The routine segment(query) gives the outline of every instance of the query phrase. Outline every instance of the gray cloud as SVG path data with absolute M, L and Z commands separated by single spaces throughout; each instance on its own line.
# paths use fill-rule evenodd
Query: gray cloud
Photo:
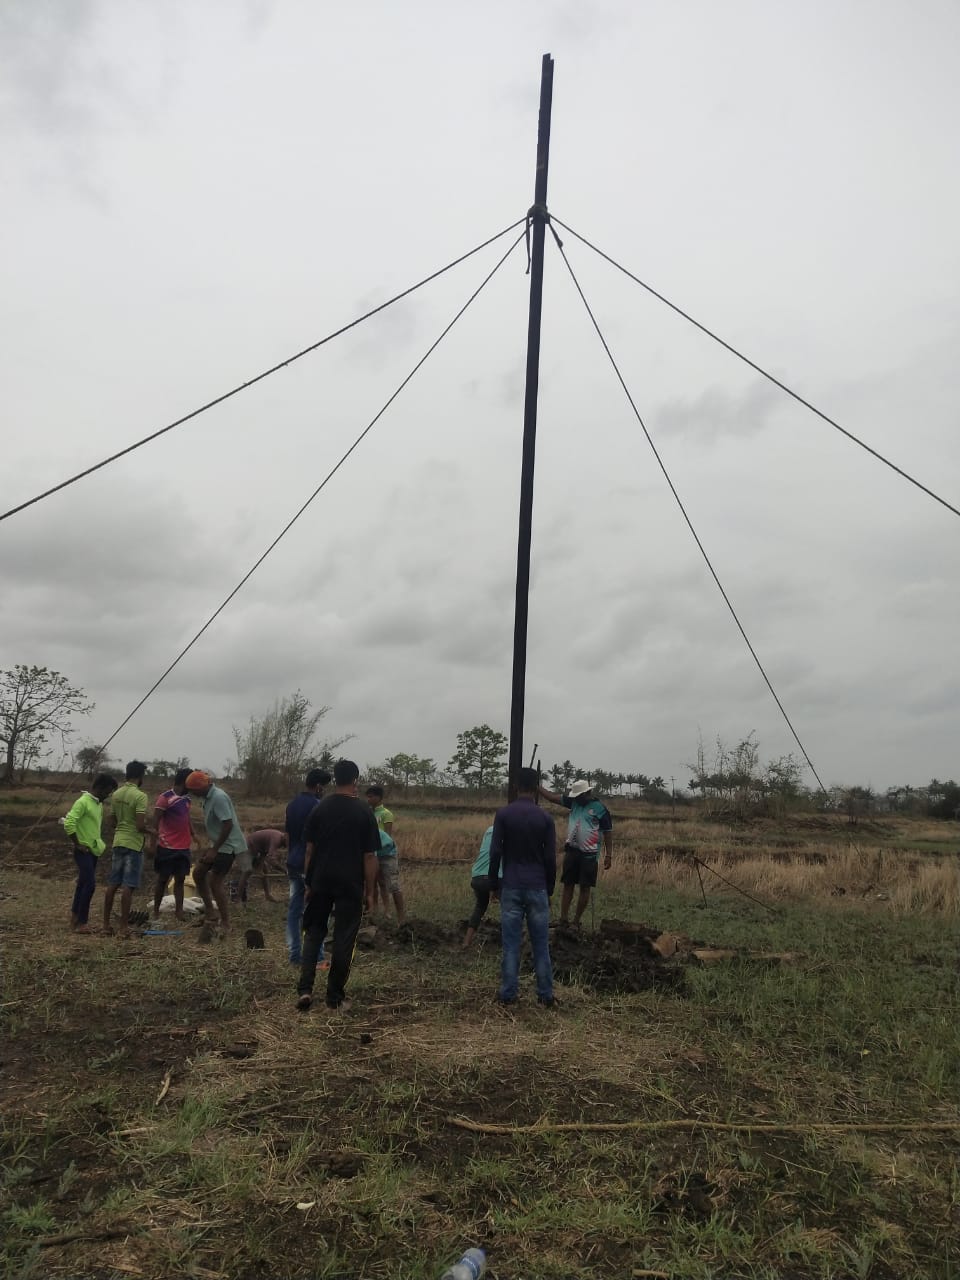
M 695 397 L 668 401 L 660 405 L 651 416 L 650 427 L 655 440 L 661 432 L 693 439 L 703 443 L 715 444 L 723 437 L 750 438 L 769 426 L 774 412 L 783 406 L 784 394 L 770 383 L 758 377 L 740 392 L 733 393 L 719 387 L 711 387 Z
M 284 356 L 521 213 L 530 202 L 540 51 L 557 55 L 550 206 L 863 435 L 955 500 L 960 488 L 956 435 L 960 187 L 948 159 L 960 93 L 950 56 L 952 20 L 936 17 L 904 47 L 893 5 L 877 6 L 868 47 L 855 17 L 837 9 L 824 47 L 822 20 L 802 7 L 770 7 L 746 20 L 705 3 L 648 13 L 626 3 L 513 5 L 494 0 L 470 26 L 458 6 L 229 6 L 113 6 L 81 2 L 5 6 L 0 111 L 10 144 L 2 258 L 5 292 L 3 505 L 9 505 Z M 368 762 L 400 749 L 447 759 L 458 730 L 482 720 L 507 728 L 528 277 L 520 251 L 245 588 L 119 738 L 118 754 L 187 755 L 217 766 L 232 754 L 231 727 L 298 686 L 330 711 L 330 732 L 354 731 L 356 756 Z M 896 781 L 949 773 L 958 545 L 950 518 L 570 241 L 567 248 L 694 521 L 763 661 L 824 776 Z M 111 730 L 271 540 L 483 275 L 479 260 L 329 348 L 0 527 L 1 660 L 51 663 L 88 688 L 98 707 L 83 731 L 96 739 Z M 734 740 L 756 727 L 765 754 L 793 745 L 690 539 L 552 248 L 547 263 L 529 639 L 528 734 L 543 756 L 679 773 L 700 731 Z M 897 60 L 900 96 L 878 69 L 887 55 Z M 665 50 L 684 48 L 683 93 Z M 813 56 L 825 73 L 813 95 L 805 71 Z

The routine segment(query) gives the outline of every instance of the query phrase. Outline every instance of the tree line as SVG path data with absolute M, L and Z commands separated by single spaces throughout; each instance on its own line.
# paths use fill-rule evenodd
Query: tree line
M 629 795 L 653 804 L 699 802 L 700 809 L 717 816 L 778 816 L 794 809 L 842 812 L 852 821 L 874 814 L 890 813 L 948 819 L 960 818 L 960 783 L 934 778 L 926 786 L 898 785 L 879 791 L 864 785 L 832 786 L 824 793 L 803 783 L 803 764 L 792 754 L 763 761 L 755 732 L 731 746 L 718 736 L 708 749 L 701 736 L 685 787 L 663 776 L 577 764 L 568 759 L 543 767 L 543 777 L 551 789 L 563 793 L 580 776 L 606 795 Z M 352 735 L 325 737 L 320 730 L 330 707 L 315 707 L 299 689 L 233 732 L 236 755 L 225 770 L 255 794 L 279 794 L 296 786 L 311 767 L 330 768 Z M 0 781 L 11 782 L 45 766 L 57 744 L 66 756 L 75 718 L 88 715 L 95 705 L 62 674 L 44 667 L 20 665 L 0 672 Z M 481 793 L 499 791 L 505 783 L 508 747 L 507 735 L 484 723 L 458 733 L 455 750 L 445 765 L 412 752 L 397 752 L 365 769 L 366 778 L 396 789 L 465 788 Z M 88 776 L 112 763 L 103 747 L 88 742 L 72 752 L 72 767 Z M 156 759 L 148 765 L 151 777 L 167 778 L 189 763 L 184 759 Z

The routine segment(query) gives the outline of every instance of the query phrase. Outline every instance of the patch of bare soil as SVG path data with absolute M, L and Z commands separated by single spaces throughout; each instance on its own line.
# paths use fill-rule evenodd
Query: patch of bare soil
M 664 959 L 650 947 L 651 938 L 658 935 L 658 930 L 641 931 L 616 937 L 558 929 L 551 938 L 551 952 L 555 978 L 563 983 L 581 985 L 598 992 L 639 992 L 651 989 L 668 990 L 683 994 L 686 982 L 685 970 L 673 959 Z
M 673 958 L 665 959 L 650 944 L 660 931 L 615 921 L 604 921 L 602 931 L 597 934 L 557 927 L 552 929 L 550 945 L 555 978 L 561 983 L 580 985 L 598 992 L 638 992 L 656 988 L 683 993 L 685 982 L 684 970 Z M 459 949 L 466 926 L 465 920 L 458 929 L 449 929 L 426 920 L 410 919 L 402 927 L 389 923 L 380 926 L 367 944 L 374 949 L 393 947 L 431 953 Z M 500 946 L 500 929 L 497 923 L 484 921 L 479 935 L 486 944 Z

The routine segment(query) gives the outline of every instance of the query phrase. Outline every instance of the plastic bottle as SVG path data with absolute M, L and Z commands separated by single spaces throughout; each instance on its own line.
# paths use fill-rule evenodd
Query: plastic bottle
M 458 1262 L 446 1270 L 440 1280 L 480 1280 L 486 1270 L 486 1253 L 480 1248 L 471 1248 L 462 1256 Z

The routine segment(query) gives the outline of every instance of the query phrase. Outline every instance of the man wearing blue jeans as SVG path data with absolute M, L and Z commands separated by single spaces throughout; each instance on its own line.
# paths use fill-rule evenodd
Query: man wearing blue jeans
M 517 1003 L 521 941 L 525 918 L 533 952 L 538 1002 L 547 1007 L 556 1006 L 549 946 L 550 901 L 556 882 L 556 837 L 553 819 L 536 805 L 539 780 L 536 769 L 522 768 L 518 774 L 518 798 L 499 810 L 495 816 L 490 854 L 489 883 L 497 886 L 502 865 L 502 880 L 498 894 L 501 906 L 502 964 L 498 1003 L 507 1006 Z
M 307 818 L 323 796 L 323 787 L 331 781 L 331 774 L 325 770 L 316 768 L 309 771 L 304 781 L 304 788 L 286 807 L 285 830 L 288 840 L 288 853 L 286 867 L 289 884 L 289 899 L 286 929 L 286 938 L 290 963 L 300 966 L 302 958 L 302 920 L 305 902 L 304 868 L 306 848 L 304 830 Z M 323 960 L 323 949 L 321 944 L 319 960 Z

